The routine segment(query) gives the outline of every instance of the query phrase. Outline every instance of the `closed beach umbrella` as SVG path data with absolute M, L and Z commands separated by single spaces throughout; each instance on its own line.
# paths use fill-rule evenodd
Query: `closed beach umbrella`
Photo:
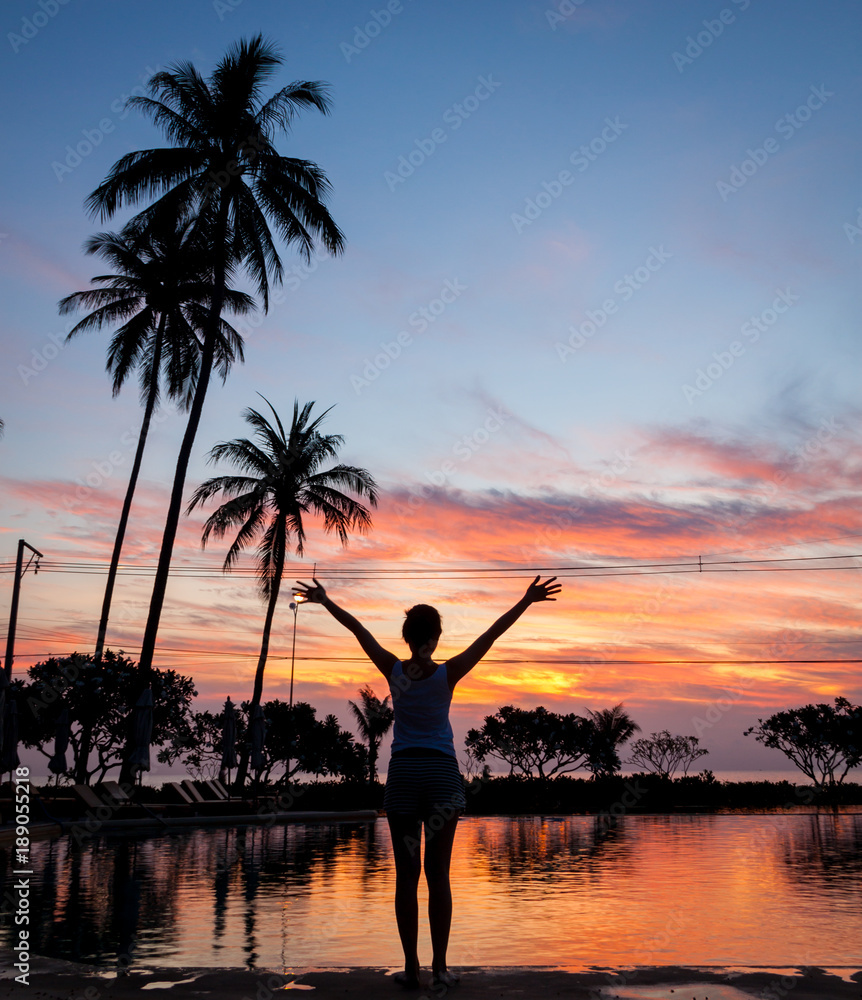
M 69 708 L 63 708 L 58 719 L 55 730 L 55 743 L 54 754 L 48 763 L 48 769 L 53 773 L 58 776 L 67 770 L 66 753 L 68 746 L 70 734 Z
M 4 669 L 0 668 L 0 750 L 2 750 L 4 736 L 5 722 L 6 689 L 8 685 Z
M 225 703 L 222 735 L 223 749 L 221 764 L 222 769 L 229 770 L 237 766 L 236 747 L 236 718 L 233 704 L 229 697 Z
M 18 709 L 17 702 L 12 699 L 8 699 L 5 706 L 2 751 L 0 755 L 0 773 L 9 772 L 19 766 L 20 762 L 18 751 Z
M 258 704 L 255 709 L 251 724 L 251 750 L 250 761 L 252 770 L 257 773 L 263 770 L 264 764 L 263 748 L 264 744 L 266 723 L 262 706 Z
M 152 737 L 153 717 L 153 696 L 150 688 L 146 688 L 139 697 L 133 711 L 132 727 L 133 737 L 133 748 L 129 760 L 129 769 L 134 776 L 139 777 L 143 771 L 150 771 L 150 745 Z

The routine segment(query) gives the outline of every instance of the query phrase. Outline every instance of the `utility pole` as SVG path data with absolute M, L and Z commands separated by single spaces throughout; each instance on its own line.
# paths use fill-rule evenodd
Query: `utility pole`
M 39 564 L 39 559 L 43 558 L 42 554 L 23 539 L 19 538 L 12 599 L 5 657 L 5 670 L 7 681 L 11 681 L 13 657 L 21 579 L 35 558 L 36 562 L 34 569 L 34 574 L 38 572 Z M 30 550 L 32 554 L 26 566 L 23 566 L 23 556 L 25 547 Z

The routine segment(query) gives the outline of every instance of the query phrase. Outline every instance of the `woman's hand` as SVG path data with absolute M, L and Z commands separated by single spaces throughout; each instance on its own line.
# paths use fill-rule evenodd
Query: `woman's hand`
M 537 576 L 527 590 L 524 596 L 529 603 L 533 603 L 548 600 L 553 601 L 557 598 L 549 595 L 560 593 L 562 585 L 552 582 L 558 578 L 552 577 L 543 583 L 540 582 L 540 576 Z
M 295 588 L 295 596 L 300 596 L 305 601 L 313 603 L 323 603 L 327 596 L 324 587 L 313 577 L 314 586 L 310 586 L 302 581 L 296 581 L 300 588 Z

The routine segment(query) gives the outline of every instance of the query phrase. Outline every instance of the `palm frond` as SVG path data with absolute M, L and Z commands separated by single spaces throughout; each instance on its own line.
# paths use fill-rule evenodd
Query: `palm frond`
M 107 178 L 85 201 L 85 207 L 90 215 L 102 219 L 109 218 L 125 204 L 133 204 L 142 199 L 162 193 L 197 174 L 206 167 L 206 162 L 196 150 L 185 147 L 174 147 L 132 152 L 121 157 L 112 168 Z
M 259 479 L 273 480 L 277 469 L 273 462 L 272 457 L 248 439 L 235 439 L 231 441 L 218 443 L 210 450 L 207 460 L 209 465 L 227 460 L 238 468 L 250 473 L 256 473 Z
M 258 480 L 252 477 L 240 476 L 218 476 L 205 481 L 196 488 L 185 512 L 190 513 L 196 507 L 207 501 L 220 492 L 229 497 L 234 497 L 246 494 L 251 494 L 257 488 Z

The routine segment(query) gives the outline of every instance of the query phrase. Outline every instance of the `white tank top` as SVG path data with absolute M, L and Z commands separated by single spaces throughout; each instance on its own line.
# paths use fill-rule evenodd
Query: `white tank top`
M 401 661 L 396 661 L 391 672 L 389 684 L 394 712 L 394 728 L 392 752 L 418 747 L 442 751 L 455 757 L 453 731 L 448 718 L 452 694 L 449 686 L 446 664 L 442 662 L 428 678 L 414 680 L 405 674 Z

